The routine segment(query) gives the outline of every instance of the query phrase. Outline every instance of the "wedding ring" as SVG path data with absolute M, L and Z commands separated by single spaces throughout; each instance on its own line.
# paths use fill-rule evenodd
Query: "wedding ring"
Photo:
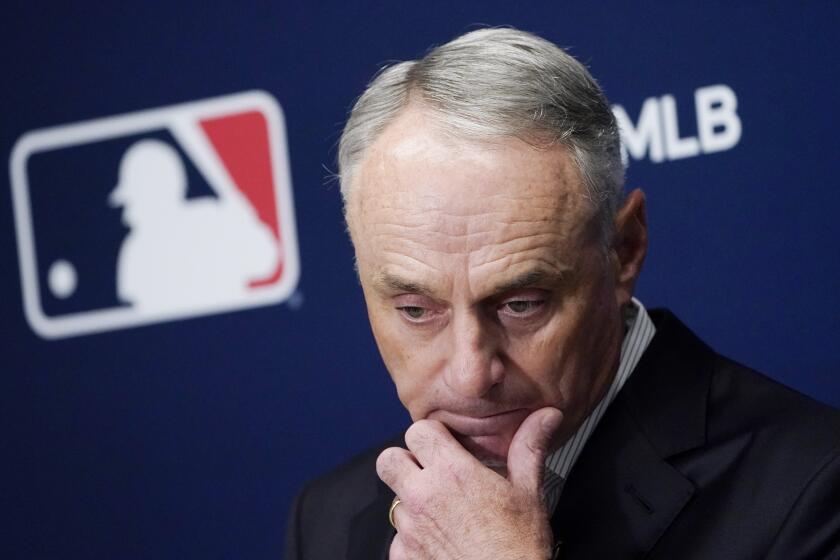
M 394 512 L 396 508 L 402 501 L 397 497 L 395 497 L 390 507 L 388 514 L 388 519 L 392 527 L 396 530 L 398 530 L 395 523 L 394 516 Z

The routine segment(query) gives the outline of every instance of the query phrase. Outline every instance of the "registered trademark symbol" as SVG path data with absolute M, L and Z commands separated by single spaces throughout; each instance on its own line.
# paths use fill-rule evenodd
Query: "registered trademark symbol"
M 287 301 L 289 308 L 293 310 L 299 310 L 303 306 L 304 302 L 304 296 L 302 292 L 298 290 L 291 295 Z

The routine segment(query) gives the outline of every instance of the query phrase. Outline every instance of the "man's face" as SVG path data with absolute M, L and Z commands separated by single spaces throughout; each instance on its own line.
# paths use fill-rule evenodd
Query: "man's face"
M 538 149 L 512 137 L 491 142 L 473 142 L 449 138 L 418 108 L 407 109 L 370 147 L 358 171 L 348 205 L 348 217 L 373 334 L 402 401 L 414 420 L 429 418 L 442 421 L 468 450 L 487 463 L 504 463 L 512 436 L 528 413 L 550 404 L 564 412 L 564 422 L 554 441 L 555 447 L 568 437 L 599 400 L 616 367 L 623 331 L 620 308 L 627 298 L 617 291 L 614 253 L 604 251 L 592 204 L 587 199 L 577 170 L 563 147 Z

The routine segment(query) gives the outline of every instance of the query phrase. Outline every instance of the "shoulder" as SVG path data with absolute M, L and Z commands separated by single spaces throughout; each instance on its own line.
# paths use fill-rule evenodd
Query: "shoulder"
M 728 358 L 718 355 L 715 359 L 708 399 L 707 436 L 711 445 L 727 442 L 733 450 L 737 448 L 743 457 L 752 457 L 766 476 L 777 476 L 779 481 L 786 480 L 788 486 L 799 484 L 803 487 L 828 464 L 840 455 L 840 411 L 822 403 Z
M 727 475 L 720 472 L 704 481 L 707 492 L 714 495 L 713 488 L 722 482 L 726 486 L 738 480 L 738 489 L 731 488 L 726 493 L 730 504 L 735 503 L 741 515 L 749 511 L 773 530 L 766 536 L 770 543 L 767 558 L 820 557 L 840 556 L 840 510 L 835 506 L 840 498 L 840 411 L 815 400 L 724 357 L 717 357 L 709 398 L 707 457 L 726 458 L 718 465 L 726 465 Z
M 714 492 L 735 492 L 748 488 L 751 493 L 742 497 L 745 501 L 775 503 L 779 511 L 790 508 L 803 488 L 840 453 L 840 412 L 712 350 L 672 314 L 666 311 L 653 311 L 657 332 L 635 373 L 627 382 L 628 398 L 635 416 L 656 449 L 682 468 L 698 487 Z
M 840 494 L 840 412 L 712 350 L 671 314 L 658 312 L 657 330 L 646 365 L 630 391 L 632 409 L 654 447 L 662 451 L 662 457 L 694 486 L 693 498 L 658 545 L 661 550 L 681 550 L 685 543 L 702 541 L 715 550 L 740 551 L 767 558 L 821 557 L 840 552 L 835 548 L 840 540 L 840 510 L 835 506 Z
M 328 499 L 332 502 L 338 501 L 340 506 L 343 501 L 357 502 L 376 498 L 381 488 L 381 482 L 377 475 L 375 467 L 377 456 L 388 447 L 404 445 L 402 437 L 398 436 L 382 442 L 356 455 L 348 461 L 308 483 L 303 490 L 309 500 Z
M 709 392 L 709 414 L 707 418 L 709 435 L 733 436 L 735 432 L 751 433 L 753 439 L 761 439 L 781 450 L 796 450 L 799 455 L 821 456 L 840 445 L 840 411 L 817 401 L 758 372 L 720 355 L 716 355 Z
M 394 437 L 357 455 L 347 462 L 306 484 L 296 498 L 292 508 L 286 539 L 286 558 L 292 559 L 327 558 L 341 557 L 346 550 L 353 523 L 375 504 L 385 504 L 386 509 L 391 500 L 390 491 L 378 478 L 375 466 L 378 455 L 387 447 L 404 445 L 402 437 Z
M 639 367 L 645 369 L 637 383 L 643 404 L 655 410 L 666 409 L 656 418 L 661 421 L 667 412 L 673 417 L 703 421 L 699 429 L 709 444 L 739 437 L 749 439 L 752 447 L 762 443 L 779 451 L 794 451 L 819 456 L 834 448 L 840 441 L 840 411 L 780 383 L 711 349 L 672 314 L 663 309 L 651 312 L 657 327 L 657 332 Z M 664 398 L 676 403 L 665 407 L 653 401 Z

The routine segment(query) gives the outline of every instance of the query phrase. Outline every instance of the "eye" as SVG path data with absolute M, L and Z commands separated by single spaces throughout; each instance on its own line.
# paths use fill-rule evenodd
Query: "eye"
M 414 320 L 418 320 L 423 318 L 427 311 L 425 308 L 417 306 L 403 306 L 397 308 L 406 316 L 410 319 Z
M 500 312 L 510 317 L 519 318 L 527 318 L 538 313 L 545 304 L 545 301 L 541 299 L 515 299 L 504 302 L 500 307 Z
M 404 320 L 417 325 L 421 325 L 430 324 L 441 315 L 442 310 L 440 305 L 429 297 L 417 294 L 402 294 L 393 298 L 393 306 Z

